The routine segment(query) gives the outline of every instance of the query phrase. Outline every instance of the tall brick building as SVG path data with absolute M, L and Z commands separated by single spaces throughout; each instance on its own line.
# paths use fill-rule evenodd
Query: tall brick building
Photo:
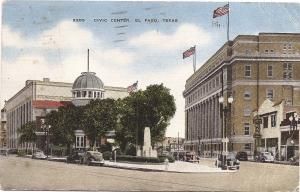
M 247 151 L 249 155 L 253 154 L 255 140 L 253 136 L 255 129 L 253 122 L 253 112 L 257 110 L 266 99 L 268 99 L 275 103 L 282 101 L 286 107 L 300 107 L 300 33 L 260 33 L 257 35 L 239 35 L 232 41 L 227 42 L 186 81 L 185 89 L 183 93 L 185 100 L 185 127 L 186 135 L 185 150 L 198 152 L 204 156 L 215 156 L 222 151 L 222 139 L 225 134 L 229 139 L 228 147 L 229 151 Z M 222 108 L 218 100 L 222 95 L 224 99 L 224 103 Z M 234 101 L 230 105 L 227 99 L 232 96 Z M 227 112 L 221 113 L 226 108 Z

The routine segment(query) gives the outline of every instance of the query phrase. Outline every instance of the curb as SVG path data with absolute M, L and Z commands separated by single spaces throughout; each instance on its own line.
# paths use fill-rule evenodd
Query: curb
M 202 172 L 186 172 L 174 171 L 163 170 L 153 169 L 145 168 L 129 167 L 125 167 L 114 165 L 110 165 L 104 164 L 103 167 L 115 168 L 129 170 L 134 170 L 146 172 L 159 172 L 176 173 L 180 173 L 182 174 L 187 173 L 191 174 L 192 173 L 192 174 L 207 173 L 205 174 L 210 173 L 233 173 L 237 171 L 228 171 L 212 172 L 208 172 L 210 171 L 204 172 L 206 171 Z

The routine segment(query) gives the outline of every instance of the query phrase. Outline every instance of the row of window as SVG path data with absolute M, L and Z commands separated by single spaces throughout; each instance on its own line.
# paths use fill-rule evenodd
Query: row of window
M 78 148 L 85 148 L 86 146 L 85 136 L 76 136 L 76 140 L 75 147 Z M 100 141 L 98 140 L 95 141 L 96 147 L 100 147 Z
M 73 98 L 104 98 L 104 93 L 100 91 L 74 91 L 73 94 Z
M 269 126 L 268 122 L 269 124 L 269 116 L 264 116 L 263 119 L 263 128 L 268 128 Z M 276 114 L 272 114 L 271 116 L 270 114 L 271 122 L 271 127 L 276 127 Z
M 221 75 L 217 75 L 209 81 L 204 84 L 197 89 L 194 93 L 189 96 L 188 95 L 187 102 L 188 104 L 194 101 L 203 96 L 212 90 L 218 87 L 222 83 L 222 79 Z
M 292 75 L 293 69 L 292 63 L 283 63 L 283 79 L 292 79 Z M 251 77 L 251 65 L 245 65 L 244 68 L 244 76 L 248 78 Z M 268 63 L 267 70 L 267 77 L 273 77 L 273 65 L 269 64 Z
M 282 47 L 283 51 L 290 51 L 293 50 L 292 45 L 291 43 L 284 43 Z M 266 54 L 273 54 L 275 53 L 274 49 L 265 49 L 264 52 Z M 244 53 L 248 54 L 252 51 L 248 49 L 244 51 L 246 52 Z M 283 52 L 285 53 L 287 52 Z

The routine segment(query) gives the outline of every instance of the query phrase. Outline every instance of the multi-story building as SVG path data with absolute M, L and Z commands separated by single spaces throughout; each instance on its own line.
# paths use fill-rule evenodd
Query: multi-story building
M 6 128 L 6 108 L 4 107 L 1 111 L 1 120 L 0 135 L 0 148 L 6 148 L 7 146 Z
M 21 126 L 30 121 L 36 121 L 38 125 L 38 131 L 36 132 L 38 136 L 37 147 L 43 149 L 45 144 L 46 131 L 42 131 L 41 121 L 47 113 L 53 110 L 57 110 L 61 106 L 71 104 L 71 101 L 80 103 L 79 99 L 83 101 L 100 98 L 111 98 L 115 99 L 125 97 L 128 95 L 126 88 L 118 87 L 104 86 L 102 83 L 101 92 L 89 86 L 94 83 L 91 82 L 97 78 L 93 72 L 94 79 L 86 76 L 88 73 L 79 76 L 86 80 L 80 82 L 83 84 L 78 85 L 78 87 L 73 86 L 73 83 L 57 82 L 53 82 L 48 78 L 44 78 L 43 81 L 35 80 L 27 80 L 25 86 L 6 102 L 7 124 L 7 142 L 8 148 L 13 149 L 21 147 L 32 147 L 32 143 L 25 143 L 21 144 L 18 140 L 19 136 L 17 131 Z M 78 146 L 84 141 L 80 141 L 77 137 L 75 145 Z M 81 89 L 82 93 L 77 90 Z M 82 139 L 81 135 L 79 139 Z
M 258 115 L 261 120 L 260 129 L 260 141 L 258 147 L 257 146 L 258 151 L 268 151 L 275 155 L 279 159 L 286 160 L 295 155 L 299 153 L 299 135 L 298 124 L 300 124 L 299 116 L 300 110 L 300 106 L 294 106 L 288 105 L 282 100 L 276 103 L 274 103 L 267 98 L 258 109 L 257 111 L 253 112 L 254 116 Z M 291 119 L 293 122 L 289 120 L 290 116 L 295 117 Z
M 186 150 L 197 152 L 204 156 L 215 156 L 223 150 L 223 145 L 222 138 L 228 137 L 229 141 L 227 147 L 231 151 L 247 151 L 251 156 L 256 148 L 254 136 L 255 129 L 252 112 L 257 110 L 262 103 L 268 98 L 275 103 L 279 101 L 284 100 L 285 105 L 296 106 L 300 106 L 300 73 L 296 73 L 300 70 L 300 33 L 260 33 L 257 35 L 239 35 L 232 41 L 227 42 L 190 77 L 187 79 L 183 95 L 185 99 L 185 121 L 186 139 L 185 146 Z M 219 101 L 220 97 L 224 98 L 224 102 L 220 105 Z M 233 102 L 229 104 L 228 99 L 233 96 Z

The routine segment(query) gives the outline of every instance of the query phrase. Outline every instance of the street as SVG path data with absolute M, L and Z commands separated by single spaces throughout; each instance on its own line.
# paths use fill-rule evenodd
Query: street
M 115 191 L 210 191 L 294 191 L 298 185 L 299 177 L 299 171 L 297 166 L 248 162 L 241 162 L 241 167 L 239 171 L 232 173 L 177 173 L 155 172 L 148 172 L 102 167 L 87 166 L 42 160 L 36 160 L 11 156 L 8 157 L 0 156 L 0 182 L 2 190 L 92 190 Z M 213 164 L 213 160 L 204 160 L 200 163 L 209 164 Z

